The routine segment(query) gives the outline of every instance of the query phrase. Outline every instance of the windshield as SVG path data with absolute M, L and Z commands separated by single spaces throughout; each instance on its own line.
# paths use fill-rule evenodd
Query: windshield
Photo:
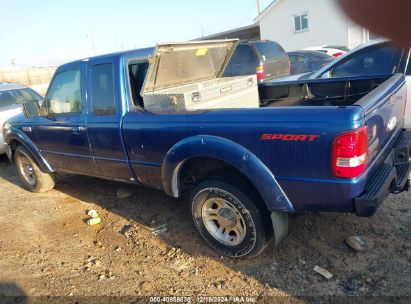
M 4 91 L 0 91 L 0 108 L 3 108 L 12 106 L 17 104 L 21 104 L 26 101 L 31 101 L 38 100 L 42 99 L 42 97 L 34 92 L 34 91 L 28 88 L 23 88 L 25 89 L 17 89 Z

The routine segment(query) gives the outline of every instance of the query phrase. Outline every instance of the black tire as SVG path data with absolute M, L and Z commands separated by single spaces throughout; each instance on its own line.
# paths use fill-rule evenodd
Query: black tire
M 252 197 L 252 191 L 246 191 L 240 190 L 240 186 L 235 186 L 225 180 L 213 179 L 214 180 L 204 181 L 194 188 L 191 194 L 190 199 L 193 220 L 196 227 L 200 234 L 207 243 L 211 247 L 220 254 L 230 257 L 241 258 L 245 257 L 250 258 L 259 255 L 268 245 L 272 235 L 272 231 L 270 228 L 269 216 L 268 212 L 254 203 L 250 196 Z M 230 230 L 227 236 L 226 231 Z
M 14 157 L 15 163 L 19 176 L 24 188 L 32 192 L 39 193 L 45 192 L 50 190 L 54 188 L 55 184 L 54 176 L 51 174 L 42 172 L 41 170 L 33 159 L 30 153 L 22 146 L 18 146 L 14 153 Z

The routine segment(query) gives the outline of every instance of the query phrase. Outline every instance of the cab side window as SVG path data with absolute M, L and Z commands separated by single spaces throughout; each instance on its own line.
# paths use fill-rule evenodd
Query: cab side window
M 136 107 L 140 107 L 142 108 L 144 107 L 143 100 L 142 96 L 140 94 L 147 72 L 149 65 L 148 60 L 143 62 L 131 63 L 128 68 L 129 68 L 129 74 L 130 88 L 133 101 L 133 102 Z
M 91 71 L 91 88 L 92 110 L 94 115 L 104 116 L 107 115 L 114 115 L 116 112 L 115 100 L 114 95 L 113 70 L 113 65 L 110 63 L 106 64 L 101 64 L 92 66 Z
M 68 71 L 64 71 L 56 75 L 53 80 L 45 100 L 49 114 L 82 113 L 81 86 L 81 74 L 80 70 L 70 70 Z

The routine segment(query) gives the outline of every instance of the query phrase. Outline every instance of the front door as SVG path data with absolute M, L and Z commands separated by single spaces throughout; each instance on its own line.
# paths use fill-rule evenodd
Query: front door
M 95 175 L 95 165 L 92 156 L 87 134 L 86 109 L 86 104 L 85 67 L 80 63 L 64 70 L 59 70 L 54 77 L 44 100 L 44 106 L 46 109 L 47 115 L 41 119 L 41 122 L 33 127 L 33 132 L 38 146 L 43 154 L 55 170 Z

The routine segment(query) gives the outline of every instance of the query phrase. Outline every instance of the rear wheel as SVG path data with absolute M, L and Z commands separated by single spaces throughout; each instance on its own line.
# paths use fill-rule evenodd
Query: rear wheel
M 22 146 L 18 146 L 15 151 L 14 156 L 16 167 L 24 188 L 32 192 L 40 193 L 45 192 L 54 188 L 55 184 L 54 178 L 52 174 L 42 172 L 28 151 Z
M 211 180 L 200 183 L 192 192 L 190 199 L 194 223 L 200 234 L 209 245 L 215 250 L 221 254 L 231 257 L 254 257 L 261 253 L 267 246 L 271 235 L 268 214 L 257 207 L 250 198 L 250 193 L 240 190 L 240 187 L 221 180 Z

